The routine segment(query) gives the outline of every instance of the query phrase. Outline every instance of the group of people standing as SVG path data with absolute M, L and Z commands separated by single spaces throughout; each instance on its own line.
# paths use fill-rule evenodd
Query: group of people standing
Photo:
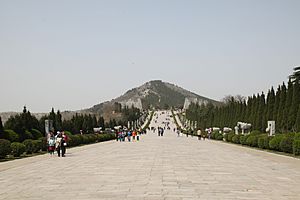
M 49 153 L 52 157 L 54 154 L 56 150 L 58 157 L 63 156 L 61 157 L 65 157 L 67 144 L 68 142 L 68 137 L 63 130 L 62 132 L 58 131 L 57 131 L 57 133 L 55 136 L 53 132 L 51 132 L 49 133 L 47 138 L 48 150 Z
M 116 140 L 121 142 L 125 142 L 126 139 L 126 137 L 128 142 L 134 141 L 132 142 L 137 141 L 141 140 L 140 139 L 140 135 L 142 134 L 146 134 L 145 133 L 144 131 L 130 130 L 126 131 L 128 130 L 121 130 L 116 133 L 116 138 L 117 138 Z

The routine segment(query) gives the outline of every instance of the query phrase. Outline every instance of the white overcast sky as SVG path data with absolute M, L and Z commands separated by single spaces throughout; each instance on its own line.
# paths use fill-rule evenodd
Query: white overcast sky
M 51 107 L 62 110 L 76 110 L 90 107 L 101 102 L 113 99 L 131 89 L 151 80 L 158 79 L 173 83 L 196 93 L 219 101 L 226 95 L 240 94 L 246 96 L 268 90 L 272 85 L 276 89 L 293 71 L 293 67 L 300 65 L 300 0 L 209 0 L 205 1 L 197 0 L 147 0 L 80 0 L 0 0 L 0 69 L 1 73 L 0 84 L 0 112 L 9 111 L 21 111 L 24 104 L 33 112 L 49 112 Z

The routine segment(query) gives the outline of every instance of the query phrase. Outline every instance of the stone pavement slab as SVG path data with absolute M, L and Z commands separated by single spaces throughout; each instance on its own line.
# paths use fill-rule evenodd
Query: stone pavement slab
M 166 130 L 164 137 L 158 137 L 157 133 L 149 132 L 141 137 L 141 142 L 121 142 L 112 141 L 74 148 L 67 150 L 67 157 L 62 158 L 45 155 L 3 163 L 0 163 L 0 199 L 38 199 L 48 200 L 73 199 L 77 200 L 88 199 L 105 199 L 109 200 L 124 199 L 150 200 L 159 199 L 183 200 L 188 199 L 223 199 L 250 200 L 254 199 L 279 200 L 283 199 L 300 200 L 300 160 L 292 158 L 251 149 L 216 141 L 198 141 L 196 137 L 177 137 L 176 133 Z M 158 113 L 154 118 L 151 126 L 164 126 L 160 123 L 165 120 L 166 114 Z M 171 122 L 171 130 L 175 125 Z M 156 119 L 158 123 L 154 123 Z

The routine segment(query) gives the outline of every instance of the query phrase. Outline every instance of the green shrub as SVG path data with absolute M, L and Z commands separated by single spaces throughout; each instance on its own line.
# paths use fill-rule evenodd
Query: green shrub
M 213 139 L 217 140 L 218 136 L 220 139 L 220 133 L 218 131 L 214 131 L 211 135 L 211 139 Z M 222 137 L 223 139 L 223 136 Z
M 232 142 L 232 138 L 237 134 L 231 133 L 229 133 L 228 136 L 228 142 Z
M 224 139 L 227 143 L 228 141 L 228 137 L 229 133 L 225 133 L 224 135 Z
M 283 137 L 283 135 L 281 134 L 277 135 L 276 135 L 272 137 L 271 138 L 269 142 L 269 146 L 271 150 L 279 151 L 280 149 L 280 144 Z
M 279 150 L 286 153 L 293 153 L 293 148 L 294 134 L 285 134 L 280 142 L 279 146 Z
M 65 134 L 69 137 L 73 135 L 70 131 L 64 131 Z
M 215 138 L 216 132 L 212 132 L 211 137 L 211 139 L 215 139 L 216 137 Z
M 19 136 L 15 131 L 11 130 L 5 130 L 3 133 L 3 137 L 4 135 L 3 139 L 6 139 L 10 141 L 11 142 L 18 142 L 19 140 Z
M 13 156 L 16 157 L 20 157 L 20 155 L 22 155 L 25 151 L 25 145 L 21 143 L 17 142 L 13 142 L 11 145 L 11 151 Z
M 11 142 L 8 140 L 4 139 L 0 139 L 0 158 L 4 158 L 11 153 Z
M 33 139 L 38 139 L 42 137 L 43 137 L 43 135 L 40 131 L 36 129 L 32 129 L 31 132 L 31 133 L 33 137 Z
M 109 140 L 115 139 L 115 134 L 112 134 L 107 133 L 103 134 L 92 134 L 78 135 L 80 134 L 74 135 L 70 135 L 69 137 L 68 146 L 72 147 L 77 146 L 83 144 L 90 144 L 98 142 L 101 142 Z
M 90 144 L 91 142 L 91 138 L 89 134 L 83 135 L 84 139 L 83 140 L 84 144 Z
M 265 137 L 264 143 L 265 141 L 264 147 L 265 145 L 265 149 L 270 149 L 269 143 L 271 139 L 270 135 L 269 137 L 268 135 L 266 139 Z
M 218 132 L 215 136 L 215 139 L 218 140 L 223 140 L 223 134 L 219 133 Z
M 236 144 L 239 144 L 240 142 L 240 136 L 242 135 L 234 135 L 232 138 L 232 142 Z
M 242 135 L 241 134 L 239 143 L 243 145 L 246 145 L 247 144 L 246 141 L 249 136 L 250 135 Z
M 42 147 L 42 141 L 38 140 L 34 140 L 32 141 L 33 147 L 33 153 L 39 153 L 37 152 L 41 151 Z
M 24 137 L 22 137 L 26 140 L 27 139 L 33 139 L 33 136 L 31 132 L 27 130 L 26 130 L 24 134 Z
M 91 134 L 91 139 L 93 144 L 94 143 L 98 142 L 98 138 L 96 134 Z
M 293 145 L 293 154 L 296 155 L 300 155 L 300 140 L 294 140 Z
M 99 142 L 108 141 L 114 139 L 115 139 L 115 135 L 113 134 L 99 134 L 98 136 L 98 140 Z
M 23 141 L 23 143 L 25 146 L 25 150 L 27 154 L 32 154 L 34 151 L 34 147 L 33 140 L 31 139 L 27 139 Z
M 95 143 L 97 140 L 97 136 L 94 134 L 86 134 L 88 135 L 83 135 L 86 137 L 87 143 L 88 144 Z
M 79 142 L 79 145 L 84 144 L 84 136 L 80 134 L 78 134 L 80 144 Z
M 255 130 L 251 132 L 250 135 L 261 135 L 263 133 L 259 132 L 261 131 Z
M 79 135 L 73 135 L 69 136 L 68 146 L 71 147 L 77 146 L 81 144 L 81 136 Z
M 254 147 L 258 147 L 258 135 L 249 135 L 249 136 L 246 141 L 246 144 L 249 146 Z
M 211 138 L 211 139 L 216 140 L 223 140 L 223 134 L 216 131 L 212 133 Z
M 295 133 L 294 138 L 294 140 L 300 140 L 300 133 Z
M 258 147 L 262 149 L 269 149 L 269 145 L 270 137 L 267 136 L 267 135 L 263 135 L 259 137 L 258 140 Z
M 89 139 L 88 136 L 84 135 L 82 135 L 82 144 L 88 144 L 89 143 Z
M 47 138 L 46 137 L 42 137 L 38 139 L 41 143 L 42 147 L 41 145 L 41 150 L 43 151 L 47 151 L 48 145 Z

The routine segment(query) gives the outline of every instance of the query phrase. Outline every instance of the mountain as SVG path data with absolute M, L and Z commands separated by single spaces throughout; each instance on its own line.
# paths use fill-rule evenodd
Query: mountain
M 119 112 L 120 106 L 124 108 L 125 106 L 129 107 L 133 106 L 142 110 L 148 109 L 153 107 L 159 109 L 164 109 L 173 107 L 178 108 L 182 108 L 186 109 L 192 102 L 196 103 L 203 104 L 211 103 L 219 106 L 220 102 L 198 95 L 173 84 L 161 81 L 162 80 L 155 80 L 146 83 L 140 87 L 134 88 L 128 91 L 123 95 L 113 100 L 98 104 L 90 108 L 82 110 L 74 111 L 67 111 L 61 112 L 63 119 L 71 119 L 76 113 L 87 114 L 95 114 L 103 116 L 106 121 L 113 119 L 119 120 L 123 118 L 122 112 Z M 3 123 L 11 116 L 18 114 L 19 113 L 0 113 Z M 39 119 L 49 113 L 31 113 Z
M 102 113 L 109 108 L 113 108 L 116 103 L 122 104 L 122 107 L 126 106 L 130 107 L 133 106 L 143 110 L 152 107 L 161 109 L 173 107 L 178 108 L 187 108 L 191 102 L 202 104 L 212 103 L 212 104 L 216 105 L 220 104 L 220 102 L 198 95 L 182 88 L 173 84 L 161 81 L 162 80 L 155 80 L 146 83 L 139 87 L 132 89 L 128 91 L 123 95 L 109 102 L 105 102 L 94 106 L 90 109 L 84 110 L 85 112 L 98 113 Z

